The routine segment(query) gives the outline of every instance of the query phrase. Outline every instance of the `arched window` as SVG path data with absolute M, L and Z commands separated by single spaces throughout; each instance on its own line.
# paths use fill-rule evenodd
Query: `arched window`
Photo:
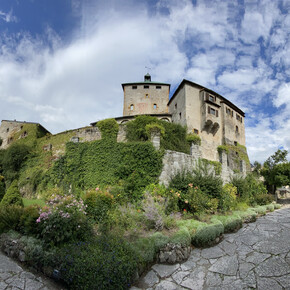
M 134 105 L 132 103 L 130 106 L 130 110 L 133 111 L 134 109 Z
M 154 104 L 153 107 L 155 109 L 157 109 L 157 104 Z

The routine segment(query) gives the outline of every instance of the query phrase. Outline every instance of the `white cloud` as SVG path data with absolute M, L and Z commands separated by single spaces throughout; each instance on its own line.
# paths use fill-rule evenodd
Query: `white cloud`
M 0 42 L 0 115 L 2 119 L 16 119 L 39 122 L 53 132 L 84 126 L 99 119 L 122 115 L 123 97 L 121 82 L 141 81 L 146 71 L 145 66 L 151 67 L 152 80 L 172 83 L 173 88 L 185 77 L 223 95 L 236 104 L 249 115 L 246 128 L 247 142 L 251 159 L 261 161 L 274 153 L 278 145 L 290 146 L 290 140 L 285 137 L 290 129 L 289 118 L 286 110 L 281 109 L 282 104 L 290 105 L 288 86 L 285 84 L 287 70 L 290 64 L 290 44 L 288 34 L 290 16 L 280 14 L 276 1 L 244 1 L 244 5 L 236 1 L 211 1 L 197 0 L 195 4 L 189 0 L 163 0 L 157 1 L 154 13 L 147 9 L 147 2 L 130 0 L 116 1 L 88 1 L 72 0 L 72 11 L 81 19 L 79 28 L 72 33 L 73 37 L 69 43 L 64 44 L 58 35 L 48 27 L 43 37 L 33 38 L 27 33 L 13 36 L 1 35 Z M 264 103 L 271 104 L 271 99 L 279 111 L 270 116 L 271 112 L 264 112 Z M 12 21 L 13 17 L 0 12 L 0 20 Z M 261 47 L 257 41 L 261 36 L 264 40 L 263 55 L 261 55 Z M 168 13 L 161 13 L 162 9 L 166 9 Z
M 0 10 L 0 20 L 2 19 L 4 21 L 8 23 L 11 22 L 17 22 L 17 17 L 13 15 L 13 11 L 11 10 L 7 13 L 4 12 Z

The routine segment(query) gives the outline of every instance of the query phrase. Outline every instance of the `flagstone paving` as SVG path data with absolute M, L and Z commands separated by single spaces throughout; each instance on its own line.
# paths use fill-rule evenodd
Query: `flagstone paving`
M 267 290 L 290 289 L 290 208 L 286 208 L 275 211 L 257 219 L 256 223 L 246 224 L 236 233 L 224 235 L 223 241 L 219 244 L 211 248 L 203 249 L 193 249 L 190 257 L 185 263 L 173 265 L 167 265 L 155 264 L 145 276 L 139 280 L 137 287 L 131 287 L 131 290 L 145 289 L 164 290 L 187 289 L 213 289 L 217 290 L 234 289 L 260 289 Z
M 2 290 L 6 289 L 17 290 L 21 289 L 22 290 L 48 290 L 65 289 L 46 278 L 36 274 L 36 275 L 32 273 L 27 271 L 20 266 L 14 261 L 10 258 L 4 255 L 0 251 L 0 289 Z

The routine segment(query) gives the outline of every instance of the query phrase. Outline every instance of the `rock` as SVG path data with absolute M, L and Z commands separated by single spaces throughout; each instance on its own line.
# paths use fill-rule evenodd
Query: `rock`
M 210 271 L 226 275 L 230 275 L 232 276 L 237 274 L 238 266 L 238 260 L 236 256 L 226 256 L 218 259 L 209 269 L 209 271 Z
M 145 277 L 143 279 L 144 283 L 149 287 L 153 287 L 155 284 L 159 282 L 159 279 L 155 272 L 152 269 L 151 271 L 147 273 Z
M 174 290 L 178 289 L 178 286 L 175 284 L 171 282 L 167 281 L 162 281 L 161 283 L 156 286 L 155 290 Z
M 168 277 L 176 271 L 180 266 L 179 264 L 175 265 L 165 265 L 157 264 L 153 266 L 152 269 L 162 278 Z
M 192 249 L 188 246 L 184 246 L 177 244 L 170 244 L 170 243 L 160 249 L 158 256 L 158 260 L 160 263 L 164 263 L 173 264 L 187 260 L 190 254 L 191 250 Z

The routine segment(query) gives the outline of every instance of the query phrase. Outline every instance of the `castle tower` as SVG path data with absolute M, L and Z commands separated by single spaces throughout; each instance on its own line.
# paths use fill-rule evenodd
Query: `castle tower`
M 168 84 L 157 82 L 152 82 L 151 77 L 148 72 L 144 77 L 144 81 L 142 82 L 126 83 L 122 85 L 124 93 L 124 99 L 123 116 L 131 116 L 147 114 L 153 115 L 156 114 L 164 114 L 168 113 L 168 108 L 167 104 L 169 100 L 170 83 Z

